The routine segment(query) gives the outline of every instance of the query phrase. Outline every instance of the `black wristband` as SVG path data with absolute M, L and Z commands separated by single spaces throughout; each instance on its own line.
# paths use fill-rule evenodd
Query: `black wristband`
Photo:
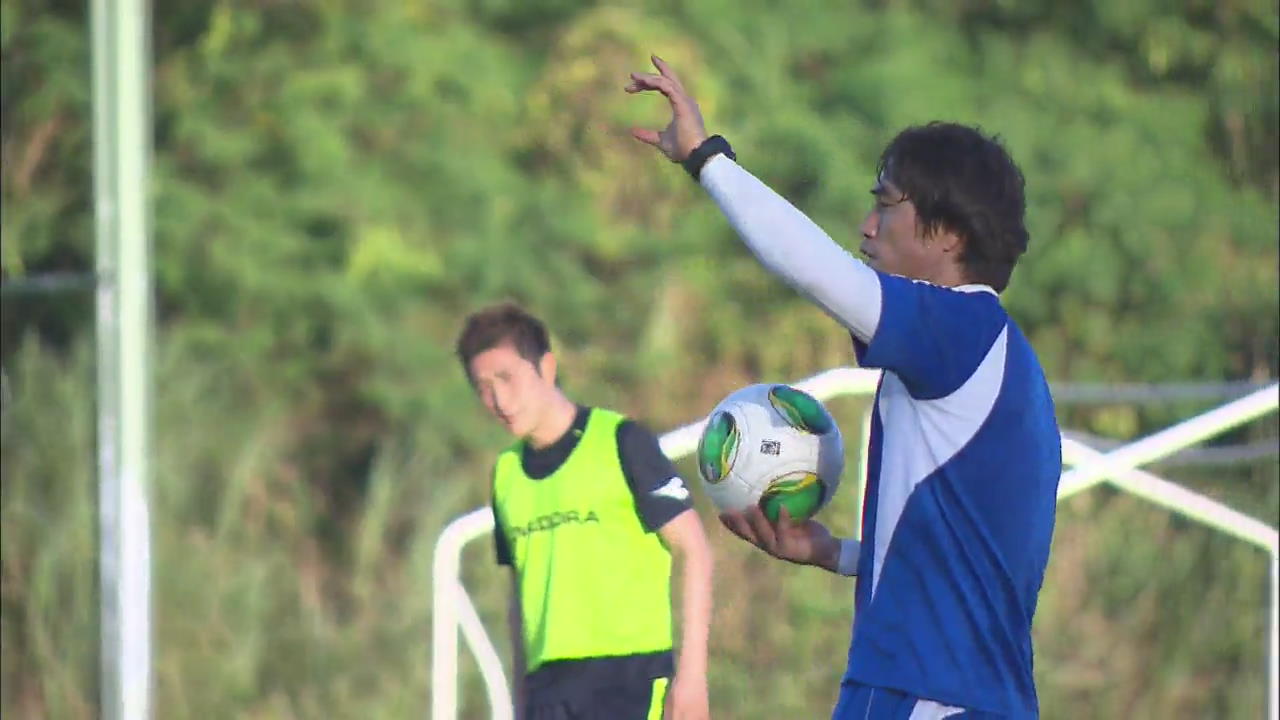
M 728 142 L 721 135 L 713 135 L 697 146 L 681 164 L 695 181 L 699 180 L 701 171 L 706 162 L 712 157 L 718 154 L 723 154 L 732 160 L 736 160 L 736 156 Z

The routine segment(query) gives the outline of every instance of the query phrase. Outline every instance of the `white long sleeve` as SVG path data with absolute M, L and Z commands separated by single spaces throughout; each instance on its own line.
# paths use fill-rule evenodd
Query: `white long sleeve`
M 881 312 L 881 287 L 877 273 L 836 243 L 809 218 L 762 182 L 725 155 L 717 155 L 704 164 L 699 181 L 715 201 L 745 244 L 766 268 L 812 301 L 866 343 L 874 336 Z

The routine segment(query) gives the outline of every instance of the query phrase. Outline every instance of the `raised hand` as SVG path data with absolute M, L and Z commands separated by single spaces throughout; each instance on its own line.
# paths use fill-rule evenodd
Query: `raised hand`
M 638 140 L 656 147 L 673 162 L 681 162 L 708 137 L 697 103 L 687 92 L 671 67 L 654 54 L 651 59 L 659 74 L 634 72 L 630 74 L 631 82 L 624 88 L 629 94 L 657 90 L 669 101 L 673 116 L 667 126 L 661 131 L 633 127 L 630 132 Z

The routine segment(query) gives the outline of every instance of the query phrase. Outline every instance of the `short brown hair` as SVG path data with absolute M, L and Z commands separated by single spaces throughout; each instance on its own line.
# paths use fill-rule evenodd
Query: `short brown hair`
M 883 151 L 877 167 L 914 205 L 919 219 L 928 234 L 940 229 L 949 230 L 966 240 L 960 259 L 969 282 L 988 284 L 999 293 L 1006 289 L 1015 265 L 1028 248 L 1029 234 L 1025 226 L 1025 182 L 1023 174 L 999 139 L 975 128 L 949 123 L 934 122 L 923 126 L 909 127 L 898 134 Z
M 479 309 L 468 316 L 456 344 L 456 354 L 470 381 L 470 361 L 479 354 L 507 343 L 523 358 L 537 366 L 542 357 L 550 351 L 550 342 L 547 330 L 543 322 L 514 303 L 506 302 Z

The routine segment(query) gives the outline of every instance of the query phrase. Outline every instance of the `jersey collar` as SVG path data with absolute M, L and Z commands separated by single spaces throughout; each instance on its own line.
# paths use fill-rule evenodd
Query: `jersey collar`
M 959 292 L 972 293 L 984 292 L 989 293 L 998 297 L 998 293 L 990 286 L 985 284 L 975 283 L 952 287 L 952 289 Z

